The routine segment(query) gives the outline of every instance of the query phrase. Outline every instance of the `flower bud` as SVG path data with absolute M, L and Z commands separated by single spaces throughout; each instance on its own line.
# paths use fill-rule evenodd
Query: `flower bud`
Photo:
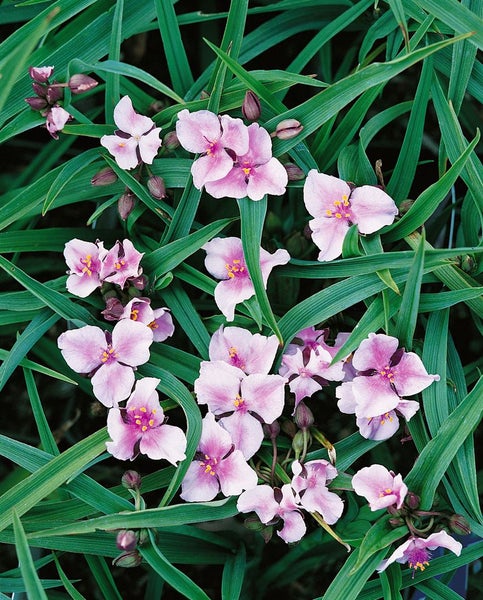
M 257 95 L 252 91 L 248 90 L 245 95 L 244 100 L 242 106 L 242 113 L 245 119 L 251 121 L 256 121 L 260 118 L 261 112 L 261 107 L 259 99 Z
M 128 470 L 122 475 L 121 482 L 124 488 L 129 489 L 136 490 L 140 489 L 141 485 L 141 477 L 139 473 L 133 470 Z
M 461 269 L 465 272 L 470 274 L 474 272 L 476 270 L 476 266 L 477 266 L 476 262 L 472 256 L 468 254 L 467 254 L 461 257 Z
M 285 119 L 278 123 L 276 127 L 275 131 L 273 135 L 279 139 L 283 140 L 290 139 L 298 135 L 303 129 L 303 127 L 299 121 L 295 119 Z
M 41 111 L 47 107 L 48 105 L 47 101 L 43 98 L 36 96 L 32 97 L 25 98 L 25 100 L 33 110 Z
M 292 438 L 294 437 L 297 432 L 296 426 L 295 425 L 292 421 L 286 420 L 281 424 L 281 429 L 288 435 Z
M 166 189 L 164 181 L 160 176 L 154 175 L 149 178 L 147 182 L 147 186 L 150 193 L 153 198 L 158 199 L 162 199 L 166 197 Z
M 119 198 L 118 203 L 118 211 L 120 216 L 122 220 L 126 220 L 134 208 L 135 204 L 135 196 L 129 189 Z
M 69 79 L 68 86 L 73 94 L 80 94 L 88 91 L 92 89 L 98 85 L 97 81 L 91 77 L 84 74 L 75 74 Z
M 401 526 L 404 525 L 405 522 L 403 518 L 399 517 L 391 517 L 388 522 L 392 526 L 390 527 L 396 528 Z
M 95 186 L 100 186 L 109 185 L 117 181 L 117 176 L 111 167 L 105 167 L 93 176 L 91 180 L 91 184 Z
M 305 174 L 303 170 L 294 163 L 287 163 L 283 165 L 287 173 L 289 181 L 297 181 L 305 179 Z
M 59 139 L 58 138 L 57 132 L 63 129 L 63 128 L 67 122 L 73 118 L 66 110 L 59 106 L 53 106 L 49 111 L 47 115 L 46 122 L 46 127 L 51 136 L 55 139 Z
M 144 275 L 141 274 L 136 277 L 129 278 L 128 280 L 130 285 L 134 287 L 137 290 L 142 291 L 147 287 L 148 283 L 148 278 Z
M 149 539 L 149 534 L 147 529 L 140 529 L 138 532 L 138 546 L 142 546 L 148 543 Z
M 410 491 L 406 495 L 405 499 L 405 503 L 409 509 L 414 510 L 418 508 L 420 504 L 420 497 L 418 496 L 414 493 Z
M 162 145 L 167 151 L 171 152 L 178 148 L 180 145 L 179 140 L 177 136 L 176 131 L 172 131 L 170 132 L 169 132 L 164 136 Z
M 451 531 L 456 534 L 463 535 L 467 535 L 471 533 L 471 528 L 468 522 L 465 517 L 459 514 L 453 514 L 449 520 L 448 526 Z
M 45 66 L 43 67 L 29 67 L 29 73 L 30 77 L 36 82 L 41 83 L 46 83 L 51 75 L 53 74 L 54 70 L 54 66 Z
M 280 426 L 277 420 L 270 424 L 263 424 L 263 429 L 265 436 L 273 440 L 277 437 L 280 431 Z
M 296 459 L 298 459 L 298 458 L 303 451 L 304 447 L 304 432 L 300 430 L 295 434 L 295 435 L 292 441 L 292 447 L 295 453 Z
M 116 567 L 129 568 L 135 567 L 140 565 L 142 561 L 142 557 L 137 550 L 129 552 L 125 552 L 117 557 L 112 561 L 112 565 Z
M 312 412 L 302 400 L 298 405 L 295 410 L 294 420 L 296 424 L 300 429 L 305 430 L 309 429 L 314 423 L 314 417 Z
M 131 552 L 136 548 L 137 544 L 137 536 L 135 532 L 131 530 L 120 530 L 117 534 L 116 541 L 116 545 L 119 550 L 123 550 L 127 552 Z
M 101 313 L 107 321 L 118 321 L 121 317 L 124 311 L 124 307 L 117 297 L 108 297 L 106 300 L 106 307 Z
M 32 88 L 35 94 L 41 98 L 45 98 L 47 94 L 47 86 L 34 82 L 32 83 Z
M 63 91 L 62 87 L 60 87 L 48 86 L 46 90 L 45 95 L 47 102 L 51 105 L 53 105 L 57 103 L 57 101 L 62 99 L 63 97 Z

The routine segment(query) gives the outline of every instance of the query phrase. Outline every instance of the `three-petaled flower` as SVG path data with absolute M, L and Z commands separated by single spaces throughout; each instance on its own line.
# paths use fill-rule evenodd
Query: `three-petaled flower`
M 103 242 L 97 241 L 95 243 L 83 241 L 75 238 L 65 244 L 64 255 L 67 264 L 69 268 L 66 285 L 69 292 L 79 297 L 85 298 L 95 289 L 101 285 L 101 275 L 102 261 L 107 253 L 103 246 Z
M 352 477 L 352 486 L 357 494 L 366 498 L 372 511 L 374 511 L 393 506 L 397 509 L 401 507 L 408 491 L 407 487 L 404 483 L 400 474 L 396 475 L 391 471 L 382 465 L 374 464 L 370 466 L 361 469 Z

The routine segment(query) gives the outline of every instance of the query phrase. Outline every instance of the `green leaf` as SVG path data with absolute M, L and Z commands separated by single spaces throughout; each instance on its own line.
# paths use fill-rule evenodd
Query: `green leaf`
M 26 386 L 33 414 L 39 434 L 42 446 L 45 450 L 54 456 L 59 455 L 59 451 L 45 415 L 32 373 L 29 369 L 24 369 L 24 375 L 26 383 Z
M 352 576 L 372 555 L 381 550 L 386 548 L 396 541 L 408 534 L 408 530 L 406 526 L 399 527 L 394 529 L 390 526 L 389 522 L 392 517 L 388 513 L 375 522 L 363 538 L 358 554 L 358 559 L 351 572 Z
M 239 600 L 246 570 L 246 550 L 244 544 L 240 544 L 235 555 L 231 556 L 226 562 L 223 570 L 221 592 L 222 596 L 222 600 Z
M 27 594 L 29 598 L 41 600 L 48 600 L 39 578 L 31 555 L 26 537 L 21 523 L 16 511 L 14 510 L 12 515 L 13 521 L 13 526 L 15 537 L 16 550 Z
M 76 589 L 68 578 L 61 566 L 59 561 L 54 553 L 54 559 L 56 566 L 58 572 L 63 584 L 65 589 L 73 600 L 86 600 L 84 596 L 79 592 Z
M 112 21 L 109 45 L 109 49 L 108 56 L 109 60 L 117 62 L 120 61 L 121 51 L 124 5 L 124 0 L 117 0 L 112 15 Z M 118 73 L 108 73 L 106 80 L 106 88 L 104 100 L 104 111 L 107 122 L 113 123 L 113 111 L 115 106 L 118 102 L 120 97 L 120 77 Z

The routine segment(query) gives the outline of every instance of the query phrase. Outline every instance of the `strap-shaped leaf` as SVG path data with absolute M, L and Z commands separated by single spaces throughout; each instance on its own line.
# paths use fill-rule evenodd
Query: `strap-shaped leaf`
M 26 591 L 29 598 L 35 598 L 39 600 L 47 600 L 47 596 L 43 588 L 35 567 L 25 534 L 21 523 L 16 511 L 13 512 L 13 524 L 15 539 L 16 550 Z

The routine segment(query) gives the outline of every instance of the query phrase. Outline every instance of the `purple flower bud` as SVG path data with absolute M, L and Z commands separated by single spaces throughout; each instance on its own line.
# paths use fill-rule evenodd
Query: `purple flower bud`
M 119 550 L 123 550 L 129 552 L 133 551 L 137 545 L 137 536 L 135 532 L 131 530 L 120 530 L 117 535 L 116 540 L 116 545 Z
M 295 413 L 294 419 L 297 426 L 302 430 L 306 430 L 310 428 L 314 423 L 314 417 L 312 412 L 302 400 L 296 408 Z
M 155 199 L 162 199 L 166 197 L 166 189 L 164 181 L 160 176 L 154 175 L 149 178 L 147 182 L 147 186 L 150 193 Z
M 25 100 L 33 110 L 41 111 L 47 107 L 48 105 L 47 101 L 43 98 L 37 97 L 39 96 L 33 96 L 35 97 L 31 97 L 25 98 Z
M 290 139 L 298 135 L 303 129 L 303 127 L 299 121 L 295 119 L 286 119 L 278 123 L 275 130 L 274 135 L 278 138 L 283 140 Z
M 83 74 L 75 74 L 69 79 L 68 86 L 73 94 L 80 94 L 88 91 L 92 89 L 98 85 L 98 82 L 90 76 Z
M 277 420 L 270 424 L 263 424 L 263 430 L 264 432 L 266 437 L 268 437 L 273 440 L 277 437 L 280 431 L 280 426 Z
M 283 165 L 287 172 L 289 181 L 297 181 L 305 179 L 305 174 L 302 169 L 293 163 L 287 163 Z
M 467 520 L 462 515 L 458 514 L 453 514 L 449 520 L 448 526 L 450 530 L 454 533 L 461 535 L 467 535 L 471 533 L 471 528 Z
M 136 490 L 140 489 L 141 485 L 141 477 L 139 473 L 133 470 L 127 470 L 123 475 L 121 481 L 122 485 L 127 489 L 131 489 Z
M 129 280 L 128 280 L 131 286 L 140 291 L 142 291 L 147 287 L 148 283 L 148 279 L 146 276 L 141 274 L 140 276 L 129 278 Z
M 418 496 L 414 493 L 410 491 L 406 494 L 405 503 L 409 509 L 414 510 L 418 508 L 420 504 L 420 497 Z
M 287 421 L 283 421 L 281 428 L 282 430 L 292 438 L 294 437 L 297 432 L 295 424 L 291 421 L 285 420 Z
M 50 105 L 55 105 L 57 101 L 62 99 L 63 97 L 63 89 L 62 87 L 52 86 L 48 86 L 46 90 L 46 96 L 45 96 L 47 100 Z
M 107 321 L 118 321 L 121 317 L 124 311 L 124 307 L 117 297 L 110 297 L 106 299 L 106 308 L 101 313 Z
M 118 203 L 118 211 L 120 216 L 122 220 L 126 220 L 134 208 L 135 204 L 135 196 L 129 189 L 119 198 Z
M 95 186 L 100 186 L 109 185 L 116 182 L 118 178 L 114 171 L 113 171 L 111 167 L 105 167 L 93 176 L 91 180 L 91 184 Z
M 135 550 L 130 552 L 125 552 L 115 558 L 112 562 L 113 566 L 125 568 L 130 568 L 139 566 L 142 562 L 142 558 L 138 551 Z
M 46 98 L 47 92 L 47 86 L 34 82 L 32 84 L 32 88 L 35 94 L 40 97 L 42 98 Z
M 53 74 L 54 70 L 54 66 L 45 66 L 43 67 L 29 67 L 29 73 L 30 77 L 35 81 L 39 83 L 46 83 L 51 75 Z
M 171 131 L 166 134 L 163 139 L 163 143 L 162 145 L 166 150 L 170 152 L 175 150 L 176 149 L 180 146 L 180 144 L 179 140 L 175 131 Z
M 260 102 L 256 94 L 250 90 L 248 90 L 245 95 L 245 97 L 242 106 L 242 113 L 245 119 L 251 121 L 256 121 L 260 118 L 261 112 L 261 107 Z

